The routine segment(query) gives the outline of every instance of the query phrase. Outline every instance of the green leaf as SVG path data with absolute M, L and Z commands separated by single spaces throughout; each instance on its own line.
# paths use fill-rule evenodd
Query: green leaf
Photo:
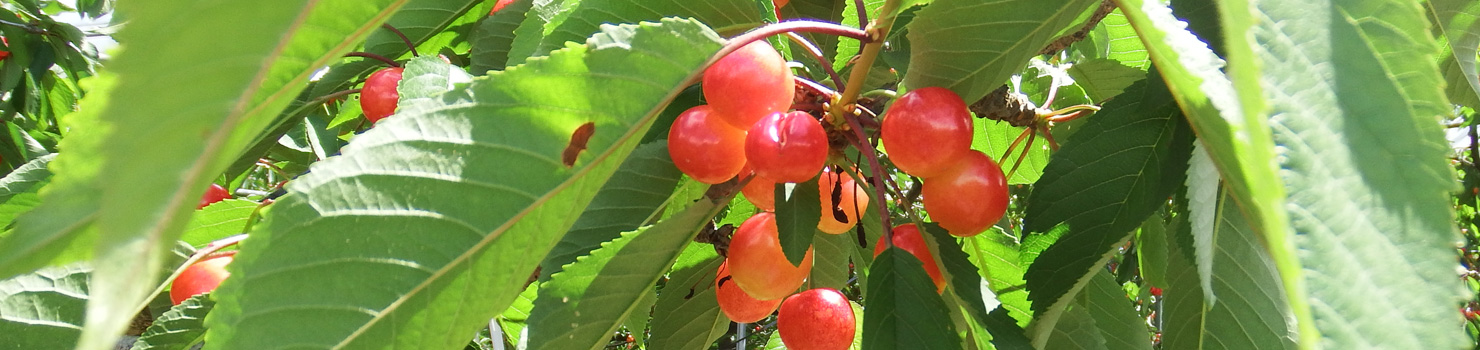
M 660 291 L 651 323 L 651 336 L 647 346 L 652 349 L 705 350 L 729 328 L 730 320 L 720 311 L 713 286 L 716 271 L 724 259 L 716 254 L 711 245 L 690 244 L 684 250 L 672 268 L 665 286 Z
M 812 274 L 807 277 L 807 282 L 811 284 L 812 288 L 830 288 L 840 290 L 848 290 L 848 258 L 856 245 L 852 231 L 839 234 L 831 234 L 814 229 L 813 234 L 817 236 L 812 239 Z
M 1451 65 L 1458 70 L 1458 77 L 1464 81 L 1446 79 L 1454 93 L 1449 94 L 1451 100 L 1457 100 L 1455 96 L 1463 94 L 1466 100 L 1473 101 L 1480 97 L 1480 78 L 1477 78 L 1477 65 L 1476 54 L 1480 47 L 1480 3 L 1462 0 L 1435 0 L 1425 2 L 1436 21 L 1439 31 L 1447 40 L 1448 55 L 1442 58 L 1443 65 Z
M 13 170 L 3 178 L 0 178 L 0 227 L 10 226 L 19 215 L 35 207 L 40 202 L 38 191 L 50 182 L 53 173 L 46 166 L 55 158 L 54 154 L 36 158 Z M 1 265 L 5 260 L 0 260 Z
M 512 302 L 533 269 L 575 222 L 600 189 L 635 147 L 663 106 L 696 77 L 702 65 L 720 46 L 720 37 L 694 21 L 671 19 L 642 25 L 607 26 L 584 46 L 573 45 L 521 66 L 486 76 L 434 98 L 443 105 L 417 104 L 356 137 L 341 156 L 318 162 L 312 173 L 296 179 L 243 246 L 229 269 L 233 275 L 217 291 L 218 304 L 208 337 L 226 348 L 269 348 L 279 344 L 355 347 L 398 343 L 417 348 L 439 348 L 466 345 L 468 335 Z M 584 125 L 595 125 L 584 149 L 569 167 L 561 159 L 576 130 Z M 302 284 L 307 275 L 324 283 Z M 271 313 L 253 312 L 264 309 L 283 310 Z
M 1295 350 L 1294 327 L 1287 323 L 1289 307 L 1284 300 L 1284 292 L 1273 263 L 1252 227 L 1228 194 L 1223 194 L 1217 202 L 1217 228 L 1212 259 L 1212 288 L 1220 297 L 1216 304 L 1204 303 L 1199 274 L 1191 259 L 1192 253 L 1172 244 L 1175 253 L 1169 254 L 1168 285 L 1164 287 L 1163 311 L 1164 349 L 1206 349 Z
M 980 276 L 986 276 L 988 287 L 1000 304 L 998 309 L 1014 318 L 1018 327 L 1025 327 L 1032 318 L 1033 313 L 1023 277 L 1028 264 L 1022 262 L 1017 241 L 995 227 L 981 234 L 963 239 L 962 244 L 963 249 L 970 257 L 971 261 L 980 271 Z M 954 263 L 942 256 L 948 271 Z M 950 270 L 954 276 L 956 270 Z M 983 323 L 984 328 L 990 324 Z
M 1067 71 L 1077 84 L 1083 87 L 1089 98 L 1095 101 L 1102 102 L 1117 96 L 1132 84 L 1146 78 L 1146 72 L 1118 61 L 1107 59 L 1090 59 L 1074 63 Z
M 967 315 L 974 319 L 972 323 L 982 327 L 991 334 L 991 342 L 997 349 L 1031 349 L 1031 345 L 1022 328 L 1013 317 L 1009 315 L 1004 303 L 994 300 L 996 310 L 989 309 L 985 299 L 992 296 L 1000 297 L 983 290 L 988 281 L 980 274 L 959 242 L 936 223 L 924 224 L 925 231 L 938 249 L 933 250 L 940 261 L 948 278 L 949 289 Z M 1017 285 L 1021 286 L 1021 268 L 1015 265 L 1015 257 L 1009 271 L 996 271 L 1018 278 Z M 1025 292 L 1019 289 L 1015 292 L 1007 292 L 1021 301 L 1020 305 L 1025 312 L 1028 308 Z M 995 229 L 983 234 L 992 235 L 999 232 Z M 1017 254 L 1015 249 L 1008 254 Z M 983 264 L 993 264 L 990 260 Z
M 89 295 L 88 281 L 91 269 L 81 263 L 60 267 L 47 267 L 30 274 L 23 275 L 0 281 L 0 333 L 6 334 L 4 342 L 0 342 L 0 349 L 13 350 L 56 349 L 67 349 L 75 345 L 83 323 L 84 311 Z
M 783 19 L 807 19 L 833 23 L 839 23 L 851 17 L 856 23 L 856 12 L 846 12 L 847 8 L 853 4 L 852 0 L 795 0 L 780 9 Z M 832 64 L 831 59 L 835 57 L 841 41 L 853 42 L 856 48 L 857 40 L 843 39 L 837 36 L 814 33 L 797 33 L 815 44 L 822 52 L 824 59 L 829 62 L 818 62 L 814 59 L 806 56 L 796 49 L 793 60 L 803 62 L 815 77 L 819 81 L 826 79 L 821 64 Z
M 423 56 L 435 57 L 440 50 L 449 49 L 456 52 L 467 52 L 469 48 L 468 38 L 472 36 L 478 21 L 486 17 L 494 2 L 479 0 L 421 0 L 409 2 L 384 23 L 404 33 Z M 406 57 L 411 53 L 406 42 L 390 30 L 379 29 L 373 31 L 366 40 L 364 46 L 366 51 L 393 58 Z
M 1053 331 L 1045 349 L 1094 350 L 1108 350 L 1105 344 L 1104 336 L 1089 311 L 1087 306 L 1080 302 L 1074 302 L 1063 312 L 1059 321 L 1055 323 Z
M 1211 305 L 1216 302 L 1216 292 L 1212 289 L 1214 244 L 1215 222 L 1218 214 L 1217 205 L 1219 194 L 1220 179 L 1210 156 L 1200 140 L 1194 140 L 1193 150 L 1186 180 L 1186 193 L 1188 213 L 1187 218 L 1190 224 L 1190 234 L 1193 244 L 1193 255 L 1199 278 L 1202 282 L 1202 292 L 1204 301 Z
M 192 246 L 202 246 L 213 241 L 239 234 L 243 234 L 249 218 L 260 204 L 249 200 L 230 199 L 215 203 L 197 211 L 188 223 L 180 240 L 185 242 Z
M 656 142 L 639 146 L 603 187 L 573 226 L 540 264 L 542 282 L 561 270 L 564 265 L 571 263 L 607 242 L 615 239 L 625 232 L 637 229 L 655 215 L 669 199 L 683 174 L 676 169 L 669 157 L 666 142 Z
M 1027 138 L 1024 132 L 1025 128 L 1015 127 L 1005 122 L 990 120 L 983 118 L 973 118 L 974 127 L 980 135 L 973 138 L 972 149 L 981 151 L 995 161 L 1001 159 L 1004 154 L 1008 155 L 1003 162 L 999 165 L 1004 173 L 1011 171 L 1015 163 L 1019 164 L 1018 168 L 1008 180 L 1010 185 L 1025 184 L 1030 184 L 1038 180 L 1042 176 L 1042 172 L 1049 162 L 1052 153 L 1048 142 L 1042 139 L 1040 134 L 1031 146 L 1026 142 Z M 1009 154 L 1008 149 L 1019 136 L 1024 137 Z M 1022 153 L 1026 147 L 1028 152 Z
M 1127 350 L 1152 349 L 1151 340 L 1145 322 L 1137 312 L 1136 306 L 1127 298 L 1125 293 L 1116 282 L 1114 276 L 1107 270 L 1100 268 L 1083 292 L 1086 297 L 1081 305 L 1086 308 L 1090 316 L 1095 319 L 1095 325 L 1100 331 L 1107 349 L 1122 349 Z
M 1254 27 L 1255 62 L 1262 88 L 1251 92 L 1267 98 L 1273 139 L 1277 147 L 1293 234 L 1262 232 L 1291 295 L 1287 297 L 1298 320 L 1301 347 L 1358 348 L 1454 349 L 1474 344 L 1454 326 L 1462 321 L 1454 306 L 1466 298 L 1453 274 L 1458 237 L 1448 194 L 1458 188 L 1446 156 L 1450 151 L 1435 117 L 1449 115 L 1452 107 L 1445 99 L 1437 63 L 1439 51 L 1420 4 L 1406 1 L 1354 0 L 1257 4 L 1264 21 Z M 1316 36 L 1324 40 L 1291 40 Z
M 821 213 L 821 207 L 818 181 L 818 177 L 802 183 L 788 183 L 778 184 L 775 188 L 775 218 L 778 229 L 778 236 L 782 249 L 790 263 L 794 266 L 800 266 L 807 252 L 812 249 L 814 237 L 819 233 L 817 228 Z
M 627 233 L 565 267 L 563 271 L 552 275 L 550 281 L 542 284 L 529 320 L 529 343 L 538 349 L 599 349 L 630 313 L 647 311 L 635 309 L 684 249 L 717 212 L 721 206 L 709 201 L 705 201 L 655 225 Z
M 1169 245 L 1166 225 L 1160 216 L 1152 215 L 1140 227 L 1135 236 L 1136 256 L 1138 260 L 1139 273 L 1146 285 L 1162 288 L 1168 286 L 1167 279 L 1168 253 Z
M 858 40 L 839 40 L 837 43 L 837 49 L 833 57 L 832 63 L 835 68 L 841 70 L 852 58 L 860 53 L 861 46 Z M 858 12 L 856 5 L 858 1 L 849 0 L 845 2 L 840 24 L 847 27 L 862 28 L 863 24 L 859 23 Z M 879 10 L 884 4 L 886 0 L 864 0 L 860 2 L 864 5 L 866 13 L 872 18 L 877 17 Z
M 533 308 L 534 302 L 538 294 L 538 283 L 530 283 L 515 299 L 506 310 L 499 314 L 496 318 L 505 336 L 510 344 L 519 344 L 523 343 L 527 344 L 527 334 L 525 331 L 527 327 L 527 321 Z
M 936 292 L 934 285 L 926 274 L 919 259 L 900 249 L 891 247 L 887 249 L 876 258 L 870 269 L 869 292 L 863 323 L 863 349 L 961 349 L 961 339 L 957 334 L 945 303 Z
M 515 38 L 515 30 L 525 19 L 525 15 L 533 5 L 533 0 L 515 0 L 493 15 L 479 22 L 471 40 L 473 45 L 470 54 L 471 65 L 469 71 L 479 75 L 491 70 L 503 70 L 509 59 L 509 53 Z
M 188 350 L 193 345 L 204 342 L 205 331 L 205 317 L 211 311 L 215 304 L 208 293 L 194 296 L 185 300 L 160 316 L 145 331 L 134 344 L 132 350 Z
M 539 34 L 527 35 L 522 31 L 518 31 L 510 55 L 511 65 L 522 62 L 519 58 L 544 55 L 553 50 L 565 47 L 567 42 L 582 40 L 598 30 L 602 23 L 635 23 L 641 21 L 651 21 L 666 17 L 694 18 L 723 34 L 733 35 L 762 24 L 756 10 L 756 2 L 752 0 L 718 0 L 697 2 L 689 0 L 570 0 L 566 7 L 550 16 Z M 521 26 L 530 25 L 528 18 Z M 531 40 L 539 45 L 528 45 Z
M 1040 346 L 1069 299 L 1080 290 L 1092 275 L 1151 213 L 1164 204 L 1185 178 L 1192 137 L 1191 132 L 1161 79 L 1155 77 L 1135 84 L 1084 125 L 1084 130 L 1073 135 L 1054 157 L 1028 198 L 1024 232 L 1046 232 L 1060 225 L 1067 226 L 1068 232 L 1039 256 L 1027 270 L 1026 281 L 1036 320 L 1033 339 Z
M 1091 0 L 1010 0 L 987 3 L 971 0 L 936 0 L 918 12 L 908 26 L 911 53 L 910 66 L 904 78 L 905 85 L 911 88 L 937 86 L 951 89 L 969 103 L 979 99 L 998 87 L 1065 29 L 1073 25 L 1079 15 L 1099 2 Z

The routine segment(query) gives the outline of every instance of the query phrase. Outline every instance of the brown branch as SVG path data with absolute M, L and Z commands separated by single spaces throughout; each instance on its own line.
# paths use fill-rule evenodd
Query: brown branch
M 1098 25 L 1100 21 L 1116 8 L 1115 4 L 1110 0 L 1104 0 L 1084 25 L 1077 31 L 1068 35 L 1058 38 L 1048 44 L 1046 47 L 1039 51 L 1038 55 L 1044 55 L 1056 53 L 1066 48 L 1073 43 L 1084 40 L 1087 36 L 1088 32 Z

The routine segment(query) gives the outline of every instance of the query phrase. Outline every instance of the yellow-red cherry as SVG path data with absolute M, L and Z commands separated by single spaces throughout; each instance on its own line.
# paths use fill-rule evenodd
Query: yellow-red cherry
M 856 328 L 856 320 L 852 307 L 844 295 L 835 289 L 819 288 L 805 291 L 792 296 L 783 301 L 779 309 L 777 319 L 777 331 L 786 347 L 793 350 L 847 350 L 853 342 Z
M 763 211 L 775 211 L 775 198 L 774 189 L 777 182 L 764 177 L 756 175 L 741 190 L 747 200 L 759 209 Z M 753 175 L 753 171 L 748 164 L 740 172 L 741 175 Z
M 757 121 L 773 113 L 784 112 L 789 109 L 795 93 L 795 85 L 793 75 L 780 54 L 763 39 L 745 45 L 720 59 L 702 74 L 702 88 L 705 99 L 731 126 L 746 130 Z
M 912 223 L 899 225 L 893 228 L 893 245 L 909 253 L 921 261 L 926 272 L 936 286 L 938 293 L 944 292 L 945 280 L 937 265 L 933 255 L 918 229 L 913 223 Z M 880 255 L 886 248 L 885 240 L 887 235 L 880 237 L 875 247 L 874 256 Z
M 362 111 L 367 119 L 373 123 L 389 116 L 396 111 L 399 97 L 398 90 L 398 84 L 402 77 L 403 67 L 391 67 L 379 70 L 371 74 L 367 79 L 361 91 L 360 102 Z
M 973 150 L 952 168 L 937 176 L 923 180 L 922 201 L 924 208 L 931 218 L 952 235 L 966 237 L 976 235 L 999 221 L 1005 213 L 1009 201 L 1005 176 L 998 165 L 983 153 Z
M 760 212 L 746 220 L 733 234 L 728 251 L 728 259 L 732 280 L 748 294 L 760 300 L 777 300 L 791 294 L 805 282 L 810 272 L 813 262 L 813 249 L 809 246 L 800 265 L 792 265 L 785 255 L 780 244 L 774 214 L 769 212 Z
M 171 283 L 170 298 L 173 304 L 177 305 L 193 296 L 212 291 L 225 279 L 230 275 L 224 268 L 232 261 L 236 251 L 230 251 L 209 256 L 189 266 Z
M 765 300 L 759 300 L 746 293 L 733 282 L 728 267 L 728 260 L 718 268 L 714 285 L 718 304 L 723 313 L 733 321 L 739 323 L 753 323 L 765 318 L 775 311 L 783 299 Z
M 910 91 L 898 98 L 887 110 L 881 125 L 881 142 L 891 161 L 902 171 L 923 178 L 930 178 L 942 173 L 963 157 L 970 151 L 973 129 L 970 112 L 962 99 L 950 90 L 938 87 L 926 87 Z
M 804 182 L 817 175 L 825 163 L 829 146 L 826 134 L 818 120 L 813 118 L 806 112 L 797 111 L 786 113 L 774 113 L 754 123 L 747 133 L 745 144 L 745 153 L 750 165 L 757 175 L 779 182 L 790 183 Z
M 860 216 L 868 207 L 870 199 L 864 188 L 860 185 L 849 175 L 824 169 L 818 182 L 821 206 L 820 219 L 817 228 L 823 232 L 831 234 L 841 234 L 847 232 L 857 224 Z M 841 213 L 846 222 L 837 220 L 838 213 Z M 836 191 L 839 201 L 834 205 L 834 191 Z
M 717 184 L 733 178 L 745 164 L 746 160 L 744 149 L 745 135 L 744 130 L 733 128 L 717 118 L 710 105 L 701 105 L 689 109 L 679 115 L 670 128 L 668 139 L 668 151 L 677 168 L 695 180 L 709 184 Z

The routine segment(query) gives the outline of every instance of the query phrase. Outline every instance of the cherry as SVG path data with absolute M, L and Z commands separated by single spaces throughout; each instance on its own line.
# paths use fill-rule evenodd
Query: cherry
M 745 164 L 746 158 L 743 149 L 745 135 L 743 130 L 733 128 L 719 120 L 707 104 L 691 108 L 680 114 L 671 126 L 668 139 L 669 153 L 677 168 L 697 181 L 709 184 L 718 184 L 735 176 Z
M 1162 296 L 1163 291 L 1161 288 L 1155 287 L 1150 287 L 1149 290 L 1149 294 L 1153 296 L 1158 297 Z
M 793 76 L 781 55 L 764 40 L 750 43 L 723 57 L 705 71 L 702 78 L 702 88 L 706 101 L 733 127 L 747 129 L 757 121 L 773 113 L 788 111 L 796 91 Z
M 728 261 L 731 265 L 731 280 L 747 293 L 759 300 L 777 300 L 789 295 L 805 282 L 813 264 L 813 249 L 809 247 L 800 265 L 795 267 L 787 259 L 780 245 L 774 214 L 769 212 L 760 212 L 746 220 L 733 234 L 728 251 Z
M 884 148 L 895 165 L 904 172 L 923 178 L 934 177 L 944 172 L 954 163 L 963 158 L 970 149 L 973 130 L 970 111 L 960 97 L 950 90 L 938 87 L 926 87 L 911 91 L 898 98 L 886 112 L 881 127 L 881 140 Z
M 173 304 L 177 305 L 193 296 L 214 290 L 229 274 L 224 267 L 231 262 L 236 251 L 230 251 L 223 253 L 213 254 L 188 267 L 171 283 L 170 298 Z
M 366 118 L 373 123 L 389 116 L 395 112 L 399 98 L 398 89 L 398 84 L 402 77 L 403 67 L 391 67 L 379 70 L 371 74 L 367 79 L 361 91 L 360 102 L 362 110 Z
M 869 199 L 864 188 L 856 183 L 850 175 L 833 172 L 824 168 L 821 178 L 818 182 L 821 206 L 821 214 L 817 229 L 830 234 L 841 234 L 846 232 L 856 225 L 859 219 L 859 215 L 868 208 Z M 843 214 L 846 221 L 841 223 L 835 216 L 839 211 Z M 837 206 L 833 201 L 833 190 L 839 191 Z
M 909 253 L 921 261 L 926 272 L 936 286 L 938 293 L 943 293 L 945 286 L 945 280 L 938 267 L 932 254 L 917 227 L 913 223 L 899 225 L 893 228 L 893 245 Z M 887 236 L 881 236 L 875 246 L 874 254 L 875 258 L 886 249 L 885 239 Z
M 828 288 L 819 288 L 805 291 L 788 298 L 781 304 L 777 319 L 777 331 L 786 347 L 793 350 L 836 350 L 849 349 L 854 339 L 856 323 L 853 309 L 844 295 L 836 290 Z
M 754 123 L 746 135 L 745 146 L 746 156 L 757 175 L 780 182 L 800 183 L 812 178 L 820 171 L 826 160 L 828 149 L 827 137 L 820 123 L 805 112 L 797 111 L 788 113 L 774 113 Z
M 231 195 L 228 190 L 220 185 L 213 183 L 202 196 L 198 204 L 197 209 L 203 208 L 211 204 L 227 199 L 231 198 Z
M 718 304 L 723 313 L 733 321 L 739 323 L 753 323 L 765 318 L 775 311 L 782 301 L 781 299 L 767 300 L 756 299 L 743 291 L 731 280 L 731 275 L 728 268 L 728 260 L 718 268 L 715 283 L 716 293 Z
M 775 8 L 778 8 L 786 6 L 789 2 L 789 0 L 773 0 L 773 4 Z
M 514 1 L 515 0 L 498 0 L 492 8 L 488 15 L 490 16 L 495 15 L 499 11 Z
M 955 166 L 936 177 L 923 180 L 922 197 L 924 208 L 931 218 L 947 229 L 950 234 L 963 237 L 973 236 L 981 232 L 999 220 L 1005 213 L 1008 203 L 1008 196 L 1005 177 L 999 166 L 984 154 L 978 151 L 971 151 Z
M 741 190 L 747 200 L 761 210 L 775 212 L 775 197 L 774 188 L 777 182 L 757 175 L 752 178 Z M 740 174 L 752 174 L 753 171 L 748 164 L 741 170 Z

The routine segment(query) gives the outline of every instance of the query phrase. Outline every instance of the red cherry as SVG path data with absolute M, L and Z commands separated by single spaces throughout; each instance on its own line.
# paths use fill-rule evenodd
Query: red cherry
M 1150 287 L 1149 290 L 1149 294 L 1153 296 L 1159 297 L 1162 296 L 1163 291 L 1161 288 L 1155 287 Z
M 847 232 L 857 224 L 860 214 L 867 210 L 869 202 L 869 197 L 862 186 L 858 185 L 851 176 L 834 172 L 824 169 L 818 182 L 821 206 L 820 219 L 817 228 L 823 232 L 831 234 L 841 234 Z M 836 206 L 832 203 L 833 193 L 835 189 L 839 191 L 839 201 Z M 836 219 L 835 212 L 842 212 L 847 222 L 841 222 Z
M 792 74 L 781 55 L 765 41 L 761 40 L 748 44 L 725 56 L 705 71 L 702 78 L 702 88 L 706 101 L 733 127 L 747 129 L 757 121 L 773 113 L 787 111 L 793 99 L 795 87 Z
M 923 178 L 929 178 L 941 174 L 970 151 L 973 129 L 970 112 L 960 97 L 950 90 L 938 87 L 926 87 L 911 91 L 898 98 L 886 112 L 881 127 L 881 138 L 882 144 L 890 159 L 902 171 Z
M 757 175 L 750 180 L 741 190 L 747 200 L 761 210 L 775 212 L 775 201 L 774 188 L 777 182 Z M 748 164 L 741 170 L 740 174 L 751 174 L 753 171 Z
M 498 0 L 492 8 L 489 13 L 489 17 L 495 14 L 502 9 L 514 1 L 515 0 Z
M 781 304 L 777 319 L 777 331 L 786 347 L 793 350 L 836 350 L 849 349 L 854 339 L 856 323 L 852 307 L 844 295 L 836 290 L 827 288 L 819 288 L 805 291 L 789 297 Z
M 781 182 L 799 183 L 809 180 L 819 172 L 826 160 L 828 148 L 827 137 L 820 123 L 805 112 L 797 111 L 788 113 L 774 113 L 756 122 L 749 130 L 746 136 L 745 149 L 746 156 L 757 175 Z
M 728 253 L 728 259 L 732 280 L 748 294 L 760 300 L 777 300 L 789 295 L 805 282 L 813 264 L 813 250 L 809 247 L 800 266 L 793 266 L 785 256 L 780 244 L 774 214 L 769 212 L 761 212 L 746 220 L 732 236 Z
M 894 237 L 892 241 L 894 246 L 909 253 L 921 261 L 926 272 L 936 286 L 938 293 L 943 293 L 945 286 L 945 280 L 936 263 L 933 255 L 918 229 L 912 222 L 911 224 L 896 225 L 893 229 Z M 874 257 L 879 255 L 886 249 L 885 240 L 886 236 L 881 236 L 875 246 Z
M 197 209 L 201 209 L 211 204 L 227 199 L 231 198 L 231 195 L 228 190 L 220 185 L 213 183 L 202 196 L 198 204 Z
M 775 8 L 778 8 L 786 6 L 789 2 L 789 0 L 773 0 L 773 4 Z
M 971 151 L 955 166 L 936 177 L 923 180 L 922 197 L 924 208 L 931 218 L 953 235 L 964 237 L 976 235 L 998 221 L 1005 213 L 1008 203 L 1008 195 L 1005 176 L 998 165 L 985 155 L 978 151 Z
M 775 311 L 781 303 L 781 299 L 767 300 L 756 299 L 743 291 L 732 280 L 728 267 L 728 260 L 718 268 L 715 283 L 716 293 L 718 304 L 723 313 L 733 321 L 739 323 L 753 323 L 765 318 Z
M 382 69 L 371 74 L 367 79 L 361 91 L 360 102 L 362 110 L 367 119 L 373 123 L 389 116 L 395 112 L 399 98 L 398 89 L 398 84 L 402 77 L 403 67 L 391 67 Z
M 236 251 L 230 251 L 224 253 L 214 254 L 187 267 L 171 284 L 170 297 L 173 304 L 177 305 L 193 296 L 214 290 L 229 274 L 224 267 L 231 262 Z
M 670 155 L 678 169 L 698 181 L 709 184 L 717 184 L 733 178 L 745 164 L 746 158 L 743 149 L 745 135 L 743 130 L 733 128 L 719 120 L 707 104 L 691 108 L 680 114 L 671 126 L 668 141 Z

